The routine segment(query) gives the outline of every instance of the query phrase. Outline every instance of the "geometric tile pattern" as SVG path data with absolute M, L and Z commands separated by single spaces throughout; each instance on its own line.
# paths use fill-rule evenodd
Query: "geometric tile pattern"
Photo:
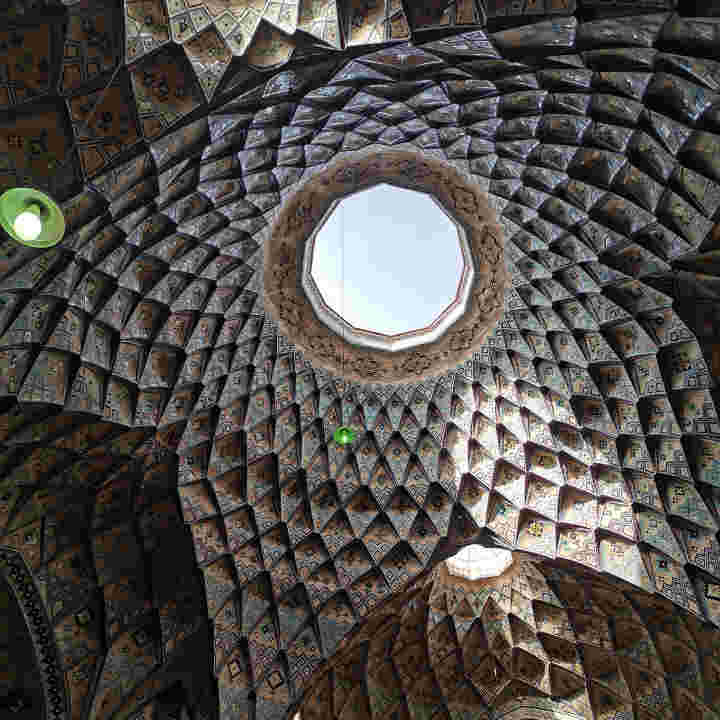
M 63 51 L 63 61 L 61 81 L 61 92 L 68 94 L 114 70 L 121 60 L 121 44 L 119 34 L 115 28 L 121 21 L 121 16 L 116 3 L 94 3 L 90 6 L 81 3 L 68 11 L 68 23 Z
M 287 61 L 297 43 L 296 30 L 335 49 L 341 47 L 341 34 L 337 7 L 334 0 L 233 0 L 225 3 L 212 0 L 127 0 L 125 4 L 126 26 L 125 46 L 128 57 L 134 61 L 171 41 L 183 47 L 209 100 L 234 56 L 247 55 L 251 64 L 261 67 L 276 65 Z
M 125 43 L 128 60 L 134 61 L 171 41 L 184 47 L 208 99 L 212 97 L 222 76 L 234 57 L 245 56 L 251 65 L 258 67 L 278 66 L 288 60 L 296 47 L 312 43 L 335 49 L 407 39 L 415 32 L 433 28 L 482 24 L 487 20 L 548 15 L 568 15 L 577 9 L 576 0 L 533 0 L 527 3 L 520 0 L 431 0 L 421 3 L 403 3 L 398 0 L 383 0 L 368 3 L 361 0 L 167 0 L 125 0 Z M 645 12 L 672 9 L 674 0 L 650 0 L 643 5 Z M 583 4 L 591 13 L 598 1 L 586 0 Z
M 66 685 L 68 718 L 204 716 L 218 705 L 223 717 L 284 718 L 354 627 L 365 628 L 386 600 L 410 605 L 400 592 L 457 547 L 472 542 L 497 543 L 569 569 L 550 578 L 568 614 L 583 670 L 563 666 L 562 628 L 543 631 L 538 597 L 525 593 L 491 619 L 480 607 L 482 633 L 496 632 L 508 642 L 464 670 L 478 707 L 498 706 L 494 682 L 510 669 L 540 693 L 581 679 L 597 717 L 714 717 L 718 661 L 703 644 L 720 620 L 720 563 L 717 530 L 720 477 L 720 431 L 716 401 L 718 298 L 715 259 L 720 186 L 716 21 L 656 14 L 581 22 L 572 17 L 487 33 L 477 29 L 420 45 L 403 44 L 351 59 L 335 71 L 324 63 L 278 72 L 173 134 L 164 130 L 199 107 L 208 83 L 171 97 L 158 77 L 146 79 L 161 106 L 146 105 L 153 124 L 131 161 L 112 142 L 137 120 L 129 104 L 127 122 L 103 105 L 123 106 L 112 92 L 142 80 L 142 63 L 98 87 L 80 89 L 95 129 L 74 134 L 103 151 L 110 166 L 63 205 L 69 229 L 61 247 L 22 253 L 7 242 L 0 252 L 1 542 L 22 552 L 46 604 Z M 510 277 L 503 318 L 467 365 L 437 377 L 417 358 L 417 383 L 353 385 L 313 365 L 276 328 L 262 301 L 263 232 L 287 189 L 340 153 L 401 148 L 407 144 L 466 169 L 486 194 L 502 225 Z M 52 106 L 45 115 L 21 114 L 39 135 L 26 142 L 8 118 L 0 131 L 18 174 L 48 176 L 48 162 L 67 159 Z M 628 663 L 613 671 L 622 614 L 590 610 L 564 599 L 561 584 L 594 593 L 582 573 L 595 573 L 630 605 Z M 464 716 L 465 710 L 433 704 L 445 680 L 434 668 L 427 684 L 396 703 L 399 717 Z M 363 707 L 364 685 L 355 681 L 354 664 L 340 676 L 335 716 Z M 448 610 L 424 637 L 453 624 L 456 639 L 438 640 L 439 652 L 461 656 L 457 612 Z M 157 57 L 194 63 L 188 54 L 138 26 L 137 41 L 164 44 Z M 211 618 L 219 698 L 210 698 L 207 655 L 206 616 Z M 344 453 L 331 443 L 332 432 L 341 423 L 355 428 L 358 440 Z M 400 648 L 394 637 L 386 679 L 390 694 Z M 536 687 L 540 664 L 550 684 Z M 394 701 L 364 711 L 383 714 Z M 192 578 L 198 564 L 205 588 Z
M 334 62 L 339 48 L 407 40 L 429 28 L 479 26 L 486 22 L 515 22 L 545 14 L 566 15 L 575 9 L 575 0 L 547 0 L 524 3 L 513 0 L 430 0 L 407 7 L 398 0 L 369 3 L 347 0 L 237 0 L 222 2 L 191 0 L 104 0 L 94 3 L 52 0 L 14 0 L 1 14 L 7 22 L 0 36 L 0 47 L 4 61 L 0 74 L 0 121 L 0 146 L 8 135 L 8 160 L 0 170 L 0 188 L 35 183 L 63 200 L 76 192 L 82 179 L 94 176 L 131 154 L 133 130 L 139 120 L 145 140 L 151 141 L 191 112 L 261 78 L 263 70 L 296 60 L 294 74 L 300 76 L 307 57 Z M 69 105 L 77 96 L 92 100 L 81 120 L 73 112 L 74 128 L 69 124 L 70 107 L 63 108 L 60 117 L 49 117 L 47 105 Z M 92 108 L 106 90 L 117 100 L 121 91 L 122 104 L 96 111 Z M 130 141 L 119 135 L 97 142 L 121 116 Z M 669 9 L 675 0 L 644 0 L 644 11 Z M 593 13 L 611 12 L 596 0 L 580 0 L 584 10 Z M 27 112 L 18 123 L 8 111 L 17 108 Z M 67 148 L 61 153 L 51 130 L 59 133 Z M 49 135 L 38 135 L 32 121 L 36 121 Z M 37 153 L 51 157 L 28 157 L 31 144 Z M 133 73 L 133 83 L 125 82 L 128 69 Z M 87 146 L 87 130 L 94 140 Z
M 383 717 L 462 717 L 615 718 L 619 717 L 672 718 L 689 711 L 696 717 L 713 717 L 718 690 L 716 671 L 720 633 L 703 628 L 692 616 L 674 617 L 669 605 L 611 581 L 526 563 L 493 582 L 455 581 L 441 566 L 430 577 L 375 613 L 336 654 L 326 672 L 319 673 L 299 707 L 302 718 Z M 706 688 L 691 699 L 685 688 Z

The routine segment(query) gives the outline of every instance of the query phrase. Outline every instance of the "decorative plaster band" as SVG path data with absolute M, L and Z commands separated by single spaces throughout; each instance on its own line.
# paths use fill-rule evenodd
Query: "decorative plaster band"
M 401 382 L 441 373 L 462 363 L 471 356 L 501 316 L 507 276 L 504 261 L 501 229 L 478 183 L 456 166 L 416 150 L 372 147 L 359 152 L 346 153 L 301 182 L 286 198 L 271 227 L 265 246 L 264 288 L 266 306 L 273 314 L 281 331 L 292 339 L 308 358 L 329 370 L 362 382 Z M 309 271 L 308 252 L 315 234 L 338 201 L 348 195 L 381 183 L 389 183 L 431 195 L 462 231 L 460 235 L 465 241 L 464 255 L 473 271 L 467 273 L 467 291 L 461 286 L 458 295 L 456 313 L 451 307 L 441 322 L 404 339 L 414 344 L 382 342 L 382 336 L 371 333 L 346 332 L 346 340 L 342 336 L 342 320 L 318 299 L 303 278 Z

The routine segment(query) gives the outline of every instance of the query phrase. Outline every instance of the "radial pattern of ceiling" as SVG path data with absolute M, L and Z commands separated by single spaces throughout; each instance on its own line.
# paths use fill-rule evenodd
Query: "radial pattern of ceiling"
M 720 592 L 720 426 L 716 406 L 720 181 L 720 21 L 661 12 L 589 20 L 608 3 L 589 1 L 574 15 L 499 30 L 495 24 L 365 51 L 302 47 L 287 68 L 261 75 L 245 64 L 226 72 L 214 106 L 193 83 L 193 39 L 218 30 L 219 7 L 205 31 L 198 19 L 182 48 L 170 35 L 128 68 L 120 62 L 120 8 L 78 3 L 64 15 L 48 4 L 46 24 L 26 21 L 35 5 L 20 3 L 0 38 L 13 60 L 2 81 L 8 113 L 0 123 L 3 187 L 21 180 L 62 194 L 68 231 L 61 245 L 43 253 L 3 243 L 0 255 L 0 483 L 1 571 L 23 606 L 51 720 L 283 719 L 300 706 L 302 716 L 350 720 L 495 718 L 535 696 L 537 718 L 558 711 L 598 720 L 718 719 Z M 339 157 L 365 156 L 408 147 L 461 170 L 487 197 L 502 226 L 505 261 L 511 273 L 502 319 L 466 364 L 439 375 L 418 351 L 412 383 L 352 383 L 311 362 L 277 327 L 265 304 L 262 241 L 286 197 L 310 173 Z M 532 558 L 507 586 L 464 586 L 439 564 L 459 547 L 476 542 L 501 545 Z M 374 24 L 386 28 L 403 7 L 410 33 L 443 17 L 496 16 L 512 4 L 459 2 L 385 6 Z M 301 25 L 284 27 L 284 10 L 263 3 L 245 55 L 263 33 L 302 40 Z M 181 8 L 126 2 L 155 28 Z M 355 429 L 356 442 L 342 449 L 330 440 L 340 423 Z M 239 24 L 251 3 L 226 7 Z M 552 8 L 571 13 L 576 3 L 556 2 Z
M 312 253 L 312 277 L 327 306 L 355 328 L 390 336 L 422 330 L 436 323 L 457 298 L 465 265 L 455 224 L 428 195 L 385 184 L 381 184 L 340 201 L 315 237 Z

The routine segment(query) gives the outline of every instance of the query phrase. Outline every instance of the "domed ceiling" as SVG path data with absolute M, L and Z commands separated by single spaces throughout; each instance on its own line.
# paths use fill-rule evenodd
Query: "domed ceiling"
M 61 201 L 69 229 L 59 247 L 37 252 L 5 240 L 0 248 L 0 573 L 0 601 L 15 609 L 12 643 L 23 641 L 23 673 L 0 677 L 0 707 L 53 720 L 275 718 L 449 718 L 699 718 L 716 720 L 720 694 L 720 473 L 720 428 L 716 402 L 720 177 L 720 19 L 710 3 L 697 17 L 669 0 L 376 3 L 367 2 L 81 3 L 21 0 L 2 5 L 0 187 L 38 186 Z M 479 319 L 435 354 L 417 350 L 393 382 L 368 359 L 344 378 L 337 372 L 337 335 L 280 332 L 311 317 L 302 305 L 280 317 L 267 277 L 293 285 L 300 265 L 274 241 L 290 206 L 320 187 L 335 162 L 345 168 L 332 182 L 360 184 L 369 158 L 416 183 L 457 176 L 471 191 L 439 187 L 467 217 L 493 216 L 478 243 L 498 264 L 471 306 Z M 470 542 L 512 549 L 517 561 L 496 580 L 468 581 L 449 576 L 441 561 Z M 331 438 L 341 423 L 355 430 L 354 444 L 341 448 Z M 311 203 L 298 223 L 316 223 Z
M 699 623 L 686 626 L 670 611 L 670 605 L 642 593 L 624 593 L 616 583 L 581 573 L 552 569 L 517 559 L 514 567 L 492 582 L 456 581 L 441 565 L 431 576 L 377 611 L 337 654 L 327 671 L 319 673 L 299 710 L 302 718 L 436 717 L 441 718 L 561 718 L 565 720 L 630 717 L 652 718 L 706 717 L 695 701 L 703 673 L 699 669 L 711 638 L 702 638 Z

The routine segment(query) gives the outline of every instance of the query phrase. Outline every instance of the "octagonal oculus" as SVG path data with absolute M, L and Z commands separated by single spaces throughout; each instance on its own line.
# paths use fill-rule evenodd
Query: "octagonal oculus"
M 472 262 L 464 231 L 430 195 L 420 192 L 382 183 L 343 198 L 332 205 L 307 243 L 303 271 L 303 287 L 317 315 L 330 327 L 354 344 L 391 351 L 404 349 L 436 339 L 464 312 L 473 276 Z

